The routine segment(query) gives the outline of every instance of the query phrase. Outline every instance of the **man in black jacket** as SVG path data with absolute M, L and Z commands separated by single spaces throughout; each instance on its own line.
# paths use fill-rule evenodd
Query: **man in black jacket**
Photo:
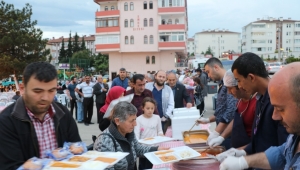
M 28 65 L 23 72 L 23 81 L 24 85 L 20 88 L 23 95 L 13 104 L 4 109 L 0 115 L 0 134 L 1 138 L 0 143 L 0 170 L 7 170 L 16 169 L 29 159 L 33 157 L 46 158 L 45 150 L 53 150 L 59 147 L 62 147 L 64 142 L 76 142 L 81 141 L 76 124 L 71 114 L 67 108 L 59 103 L 53 102 L 57 87 L 57 73 L 54 66 L 46 62 L 36 62 Z
M 192 105 L 190 97 L 187 93 L 185 86 L 177 81 L 177 79 L 176 75 L 172 72 L 168 74 L 167 79 L 168 81 L 167 86 L 168 84 L 171 88 L 173 92 L 174 96 L 175 107 L 173 108 L 181 108 L 185 107 L 184 104 L 183 100 L 185 100 L 186 104 L 187 109 L 188 108 L 192 107 Z
M 99 124 L 103 118 L 104 115 L 103 114 L 99 114 L 99 112 L 102 106 L 104 106 L 106 98 L 106 95 L 109 88 L 107 84 L 105 83 L 103 83 L 103 79 L 102 75 L 99 75 L 97 78 L 98 83 L 96 83 L 93 87 L 93 92 L 95 96 L 96 94 L 96 104 L 97 112 L 96 110 L 97 116 L 97 123 Z

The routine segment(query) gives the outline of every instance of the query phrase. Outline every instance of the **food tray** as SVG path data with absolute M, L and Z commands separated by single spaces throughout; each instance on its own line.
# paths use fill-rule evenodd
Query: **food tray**
M 139 142 L 140 143 L 148 145 L 152 145 L 161 143 L 176 140 L 174 139 L 169 137 L 163 136 L 158 136 L 151 138 L 147 138 L 138 140 Z
M 212 158 L 208 156 L 205 154 L 209 154 L 213 156 L 217 156 L 216 155 L 221 153 L 225 151 L 226 149 L 222 146 L 217 146 L 213 148 L 207 147 L 194 147 L 193 149 L 199 153 L 201 154 L 201 156 L 196 158 L 192 158 L 195 159 L 210 159 Z M 202 152 L 206 151 L 205 152 L 205 153 Z
M 82 163 L 77 162 L 61 161 L 53 161 L 47 166 L 42 170 L 102 170 L 106 169 L 109 165 L 109 164 L 97 161 L 89 161 Z M 63 166 L 52 167 L 56 164 L 57 166 L 58 164 L 63 165 L 61 164 L 68 165 L 74 165 L 77 167 L 61 167 Z
M 208 136 L 209 136 L 209 134 L 208 130 L 194 130 L 192 131 L 186 131 L 182 132 L 183 140 L 186 145 L 197 144 L 206 144 Z
M 94 159 L 91 161 L 97 161 L 96 159 L 100 157 L 103 158 L 108 158 L 110 159 L 111 158 L 116 160 L 112 162 L 101 161 L 101 162 L 106 163 L 108 163 L 110 167 L 117 163 L 118 162 L 122 159 L 126 157 L 129 153 L 125 152 L 103 152 L 93 151 L 89 151 L 85 153 L 81 156 L 93 157 Z
M 158 165 L 162 164 L 169 163 L 177 162 L 181 160 L 186 160 L 191 159 L 197 157 L 199 157 L 201 154 L 191 148 L 187 146 L 183 146 L 181 147 L 173 148 L 169 150 L 163 151 L 150 152 L 143 155 L 154 165 Z M 160 158 L 163 156 L 177 158 L 175 159 L 164 161 Z

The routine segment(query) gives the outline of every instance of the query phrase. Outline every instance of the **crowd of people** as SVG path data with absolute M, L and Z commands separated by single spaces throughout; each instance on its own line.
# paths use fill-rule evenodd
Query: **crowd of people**
M 76 77 L 72 77 L 64 87 L 70 100 L 70 110 L 61 104 L 53 101 L 57 88 L 57 72 L 53 66 L 45 62 L 38 62 L 30 64 L 24 70 L 23 77 L 22 96 L 13 104 L 7 107 L 0 115 L 0 167 L 4 169 L 16 169 L 26 161 L 34 156 L 44 158 L 44 151 L 48 149 L 52 150 L 62 146 L 64 141 L 73 142 L 81 141 L 75 120 L 86 125 L 92 124 L 94 101 L 96 105 L 97 122 L 100 130 L 94 145 L 94 151 L 129 152 L 128 156 L 114 165 L 111 170 L 151 169 L 153 165 L 143 157 L 144 153 L 153 151 L 170 149 L 156 146 L 147 146 L 139 143 L 137 139 L 144 139 L 164 135 L 171 124 L 172 111 L 177 108 L 197 106 L 201 115 L 205 106 L 204 99 L 207 94 L 207 83 L 210 79 L 219 83 L 215 113 L 209 117 L 196 120 L 198 124 L 204 124 L 216 122 L 217 126 L 208 136 L 207 143 L 210 147 L 224 146 L 227 150 L 215 157 L 220 163 L 220 170 L 257 169 L 300 169 L 300 147 L 299 143 L 300 127 L 300 108 L 299 88 L 300 78 L 300 63 L 289 64 L 283 68 L 271 78 L 268 73 L 261 58 L 253 53 L 245 53 L 236 59 L 230 70 L 225 70 L 220 60 L 216 58 L 210 58 L 202 69 L 179 71 L 167 71 L 159 70 L 155 73 L 128 75 L 125 68 L 121 68 L 117 77 L 111 81 L 111 85 L 104 83 L 101 74 L 94 83 L 89 75 L 85 76 L 78 82 Z M 134 94 L 131 103 L 124 101 L 117 103 L 107 117 L 104 117 L 112 101 L 121 97 Z M 140 160 L 139 167 L 135 166 L 138 156 Z

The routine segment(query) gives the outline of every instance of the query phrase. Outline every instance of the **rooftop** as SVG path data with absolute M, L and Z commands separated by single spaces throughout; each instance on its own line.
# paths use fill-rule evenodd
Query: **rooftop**
M 209 30 L 203 30 L 202 32 L 198 32 L 195 34 L 203 34 L 218 33 L 222 33 L 222 34 L 226 33 L 237 34 L 241 34 L 238 32 L 229 31 L 228 29 L 221 29 L 223 30 L 216 29 L 212 30 L 208 29 Z
M 49 39 L 48 44 L 55 43 L 61 43 L 63 38 L 64 40 L 64 42 L 68 42 L 69 41 L 69 37 L 65 38 L 63 36 L 61 37 L 60 37 L 56 39 L 54 37 L 51 39 Z M 95 35 L 92 35 L 88 36 L 82 36 L 84 37 L 84 41 L 95 41 Z M 81 42 L 82 37 L 79 37 L 78 41 Z M 71 39 L 71 41 L 74 41 L 74 35 Z

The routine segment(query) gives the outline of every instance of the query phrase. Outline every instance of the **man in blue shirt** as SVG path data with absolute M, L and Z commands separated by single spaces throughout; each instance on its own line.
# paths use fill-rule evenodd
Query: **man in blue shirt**
M 233 120 L 236 108 L 237 100 L 232 95 L 227 92 L 227 87 L 224 86 L 223 80 L 226 70 L 224 69 L 222 64 L 220 60 L 216 58 L 210 58 L 205 64 L 205 70 L 208 74 L 209 77 L 214 81 L 220 81 L 217 99 L 216 108 L 214 115 L 208 118 L 203 118 L 197 119 L 198 123 L 208 123 L 213 122 L 215 121 L 217 125 L 216 129 L 210 134 L 207 140 L 208 144 L 212 139 L 219 137 L 221 133 L 225 130 L 229 123 Z M 228 139 L 225 139 L 222 145 L 223 146 L 227 149 L 231 148 L 230 147 L 230 142 L 231 144 L 230 138 L 226 138 Z
M 69 90 L 68 96 L 70 99 L 71 110 L 70 111 L 73 116 L 73 111 L 75 106 L 75 117 L 77 121 L 77 105 L 75 93 L 75 89 L 77 85 L 77 78 L 73 76 L 72 78 L 71 76 L 71 81 L 69 85 L 67 86 L 68 92 Z
M 121 68 L 119 71 L 119 76 L 113 79 L 110 89 L 111 88 L 115 86 L 120 86 L 124 88 L 126 90 L 128 86 L 128 83 L 129 79 L 125 76 L 127 76 L 126 71 L 126 69 L 125 68 Z
M 259 130 L 265 133 L 263 138 L 259 140 L 252 139 L 252 141 L 256 141 L 252 147 L 259 145 L 261 147 L 265 147 L 266 143 L 271 146 L 262 151 L 257 152 L 264 152 L 248 156 L 236 157 L 229 156 L 220 166 L 221 170 L 244 169 L 249 167 L 265 169 L 283 169 L 287 170 L 292 169 L 300 169 L 300 161 L 299 157 L 300 153 L 299 139 L 300 131 L 300 100 L 299 95 L 300 91 L 299 87 L 300 79 L 300 63 L 294 63 L 288 65 L 275 74 L 272 79 L 269 79 L 268 88 L 271 104 L 274 106 L 274 110 L 269 117 L 281 125 L 276 128 L 271 124 L 266 124 L 267 117 L 260 116 L 262 126 L 258 128 L 256 136 L 259 134 Z M 283 126 L 290 135 L 285 143 L 276 145 L 271 143 L 269 143 L 273 141 L 261 140 L 268 137 L 275 142 L 280 142 L 283 134 L 279 134 L 281 128 Z M 260 57 L 249 54 L 246 53 L 247 57 L 251 55 L 251 60 L 255 60 Z M 248 77 L 248 79 L 259 79 L 259 77 L 250 76 L 253 78 Z M 247 59 L 247 63 L 253 67 L 253 63 L 249 63 Z M 257 123 L 255 123 L 254 126 L 253 132 L 255 132 L 255 128 Z M 264 66 L 261 60 L 261 70 Z M 259 122 L 256 117 L 255 122 Z M 264 132 L 264 131 L 265 129 L 269 131 Z M 273 130 L 269 128 L 275 128 Z M 276 134 L 271 134 L 275 132 Z

